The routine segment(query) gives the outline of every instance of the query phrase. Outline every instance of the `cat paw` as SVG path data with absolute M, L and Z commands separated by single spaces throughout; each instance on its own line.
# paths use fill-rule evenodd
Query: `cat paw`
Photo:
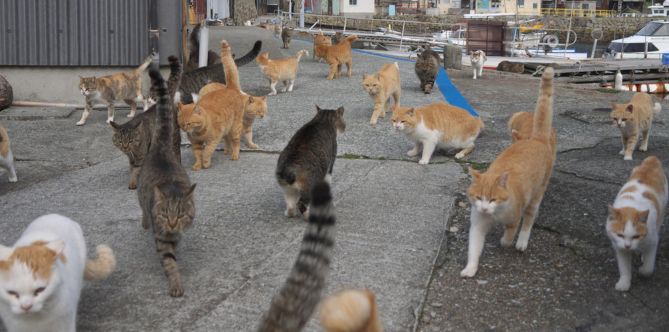
M 370 120 L 370 125 L 375 126 L 377 124 L 377 120 Z
M 528 244 L 528 240 L 526 239 L 521 239 L 519 235 L 519 238 L 516 243 L 516 249 L 519 251 L 524 252 L 527 248 Z
M 470 278 L 475 276 L 477 272 L 478 267 L 473 265 L 472 266 L 468 265 L 460 272 L 460 276 Z
M 136 183 L 131 183 L 128 185 L 128 189 L 130 190 L 134 190 L 138 188 L 137 187 Z
M 478 78 L 474 76 L 473 79 L 476 80 Z
M 460 152 L 456 154 L 455 157 L 457 159 L 461 159 L 465 157 L 465 154 L 462 152 Z
M 132 118 L 136 115 L 133 113 L 131 113 L 127 115 L 128 118 Z
M 639 269 L 639 274 L 645 277 L 647 277 L 651 276 L 654 271 L 654 266 L 650 265 L 651 264 L 647 265 L 643 264 Z
M 631 280 L 627 278 L 623 279 L 624 278 L 620 278 L 618 282 L 616 283 L 615 288 L 618 291 L 628 291 L 631 285 Z
M 85 124 L 85 121 L 83 120 L 81 120 L 76 123 L 77 126 L 81 126 Z
M 259 146 L 253 143 L 249 143 L 248 145 L 247 143 L 247 147 L 250 149 L 259 149 Z
M 413 157 L 417 155 L 418 154 L 418 150 L 416 149 L 412 149 L 407 152 L 407 154 L 409 157 Z
M 623 148 L 621 151 L 620 149 L 619 155 L 624 155 L 625 151 Z
M 9 177 L 8 180 L 10 183 L 15 183 L 19 180 L 18 179 L 15 175 L 14 177 Z
M 288 208 L 284 211 L 284 215 L 289 218 L 291 218 L 295 216 L 295 209 L 293 208 Z
M 624 160 L 633 160 L 632 156 L 630 155 L 628 156 L 627 154 L 625 157 L 624 155 Z
M 422 159 L 417 162 L 421 165 L 427 165 L 429 162 L 429 160 Z
M 644 152 L 648 151 L 647 150 L 647 146 L 642 146 L 637 150 Z
M 205 169 L 207 169 L 211 167 L 211 162 L 209 161 L 205 161 L 204 163 L 203 161 L 202 167 Z
M 277 92 L 272 92 L 267 95 L 271 96 L 277 95 Z
M 506 240 L 505 236 L 500 239 L 500 245 L 503 247 L 510 247 L 513 243 L 513 239 L 509 240 Z
M 194 171 L 198 171 L 202 169 L 202 166 L 199 164 L 194 164 L 191 169 Z
M 233 153 L 231 156 L 231 160 L 238 160 L 239 158 L 239 154 L 237 153 L 238 154 Z
M 184 290 L 182 286 L 180 285 L 171 285 L 169 291 L 170 296 L 173 297 L 182 297 L 184 293 Z

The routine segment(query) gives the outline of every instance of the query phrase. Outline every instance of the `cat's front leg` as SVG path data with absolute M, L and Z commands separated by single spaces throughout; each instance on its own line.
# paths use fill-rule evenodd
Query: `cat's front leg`
M 138 178 L 141 168 L 142 167 L 135 167 L 131 165 L 131 176 L 130 181 L 128 187 L 128 189 L 133 190 L 137 188 L 137 184 Z
M 246 141 L 246 145 L 251 149 L 257 149 L 260 147 L 254 143 L 253 140 L 253 133 L 251 129 L 250 128 L 244 133 L 244 137 Z
M 169 294 L 173 297 L 183 297 L 184 291 L 179 272 L 175 254 L 176 243 L 172 241 L 167 241 L 160 239 L 156 236 L 156 243 L 157 251 L 161 257 L 161 261 L 166 277 L 167 275 L 169 286 Z
M 382 102 L 378 101 L 378 97 L 375 101 L 373 112 L 370 121 L 370 125 L 374 126 L 377 124 L 379 116 L 383 111 L 383 106 Z
M 473 79 L 476 80 L 477 78 L 477 70 L 476 66 L 472 64 L 473 74 Z
M 483 63 L 481 63 L 480 67 L 478 69 L 478 77 L 482 77 L 483 67 Z
M 271 93 L 268 95 L 277 95 L 276 84 L 277 86 L 278 81 L 270 81 L 270 85 Z
M 415 145 L 413 149 L 408 151 L 407 154 L 410 157 L 414 157 L 417 155 L 418 155 L 420 148 L 420 144 L 422 144 L 418 141 L 414 143 L 416 144 Z
M 638 139 L 638 135 L 632 135 L 628 137 L 627 136 L 626 143 L 624 156 L 624 160 L 633 160 L 632 155 Z
M 106 122 L 108 124 L 114 120 L 115 110 L 114 103 L 112 102 L 111 101 L 108 105 L 108 118 Z
M 91 101 L 87 98 L 86 100 L 86 104 L 83 111 L 81 119 L 76 123 L 77 126 L 81 126 L 85 124 L 87 119 L 89 116 L 93 108 L 93 105 Z
M 203 147 L 201 143 L 192 143 L 192 149 L 195 161 L 192 167 L 192 170 L 195 171 L 202 169 L 202 153 Z
M 654 271 L 654 267 L 656 258 L 657 246 L 657 240 L 655 243 L 651 245 L 646 250 L 642 252 L 642 265 L 639 269 L 640 274 L 647 277 L 651 275 Z
M 419 161 L 418 163 L 422 165 L 424 165 L 428 164 L 434 151 L 436 147 L 436 142 L 429 140 L 424 140 L 426 141 L 422 141 L 423 149 L 422 153 L 422 157 Z
M 630 250 L 621 249 L 616 247 L 615 249 L 618 266 L 620 277 L 618 281 L 615 286 L 615 289 L 619 291 L 626 291 L 630 289 L 631 283 L 631 279 L 632 275 L 631 271 L 632 259 Z
M 465 148 L 456 154 L 455 157 L 457 159 L 461 159 L 463 158 L 472 152 L 475 146 L 476 145 L 472 144 L 471 145 Z
M 647 128 L 644 130 L 642 130 L 642 140 L 638 150 L 643 152 L 647 151 L 648 147 L 649 140 L 650 128 L 651 124 L 649 122 L 648 128 Z M 652 119 L 651 122 L 652 124 Z
M 492 217 L 491 216 L 479 213 L 473 206 L 472 208 L 470 218 L 470 226 L 468 240 L 468 259 L 466 267 L 460 272 L 460 277 L 472 277 L 476 275 L 478 268 L 479 261 L 484 245 L 486 236 L 493 223 Z

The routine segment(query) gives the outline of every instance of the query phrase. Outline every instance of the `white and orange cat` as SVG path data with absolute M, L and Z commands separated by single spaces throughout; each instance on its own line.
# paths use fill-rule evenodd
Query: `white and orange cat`
M 428 164 L 436 147 L 461 149 L 454 157 L 460 160 L 473 151 L 476 139 L 484 126 L 480 118 L 474 117 L 464 110 L 446 103 L 435 103 L 419 108 L 393 107 L 392 123 L 395 128 L 404 133 L 415 142 L 415 147 L 406 154 L 411 157 L 418 155 L 422 145 L 422 156 L 418 163 L 422 165 Z
M 18 180 L 14 163 L 14 157 L 11 149 L 11 145 L 9 137 L 4 127 L 0 126 L 0 168 L 6 169 L 8 173 L 8 182 L 17 182 Z
M 321 302 L 320 307 L 320 323 L 326 332 L 383 332 L 383 327 L 380 321 L 374 293 L 369 290 L 349 290 L 347 289 L 330 296 Z
M 371 125 L 376 125 L 379 117 L 385 117 L 388 101 L 392 95 L 394 102 L 394 106 L 397 107 L 400 103 L 400 92 L 401 94 L 399 67 L 397 62 L 389 64 L 385 64 L 379 72 L 371 75 L 363 74 L 363 80 L 362 84 L 364 89 L 374 100 L 374 107 L 370 122 Z
M 112 249 L 105 245 L 98 245 L 97 250 L 98 259 L 87 261 L 87 250 L 83 234 L 79 224 L 64 216 L 52 214 L 39 217 L 31 223 L 12 247 L 0 246 L 0 316 L 7 330 L 11 332 L 30 332 L 75 331 L 77 307 L 84 279 L 89 280 L 104 279 L 114 270 L 116 262 Z
M 614 288 L 619 291 L 628 291 L 631 285 L 632 271 L 632 256 L 635 251 L 641 252 L 642 262 L 639 273 L 644 276 L 650 276 L 654 271 L 659 239 L 659 231 L 664 218 L 669 195 L 666 177 L 659 159 L 653 155 L 645 159 L 641 165 L 634 168 L 628 181 L 620 190 L 613 205 L 609 205 L 609 213 L 606 225 L 606 230 L 616 254 L 620 277 Z
M 308 56 L 308 51 L 303 49 L 297 52 L 295 56 L 287 58 L 277 59 L 269 59 L 269 53 L 265 52 L 259 55 L 256 60 L 262 72 L 269 81 L 271 92 L 269 95 L 277 95 L 276 86 L 279 81 L 283 81 L 284 87 L 283 92 L 292 92 L 297 73 L 299 66 L 299 62 L 302 56 Z
M 484 246 L 486 235 L 492 226 L 499 223 L 503 224 L 505 228 L 504 234 L 500 241 L 502 246 L 511 246 L 522 219 L 521 227 L 516 244 L 516 249 L 523 252 L 527 249 L 530 233 L 552 173 L 555 157 L 552 137 L 553 91 L 553 69 L 549 68 L 543 73 L 540 92 L 534 117 L 532 133 L 529 139 L 521 139 L 512 144 L 496 158 L 484 174 L 470 168 L 469 172 L 474 179 L 468 190 L 468 197 L 471 204 L 471 210 L 468 246 L 468 259 L 466 267 L 459 273 L 463 277 L 472 277 L 477 273 L 479 260 Z
M 638 148 L 639 151 L 647 151 L 653 116 L 661 111 L 661 105 L 658 103 L 653 103 L 652 98 L 648 93 L 635 93 L 629 103 L 623 104 L 612 104 L 612 111 L 610 116 L 614 124 L 620 129 L 622 138 L 622 148 L 619 153 L 624 156 L 624 160 L 632 160 L 632 155 L 638 141 L 640 135 L 642 135 L 642 141 Z

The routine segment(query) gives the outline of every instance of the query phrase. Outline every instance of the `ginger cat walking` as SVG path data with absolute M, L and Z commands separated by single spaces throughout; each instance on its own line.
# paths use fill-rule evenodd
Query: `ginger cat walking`
M 331 80 L 340 76 L 341 68 L 343 64 L 347 64 L 347 76 L 351 78 L 352 72 L 352 54 L 351 43 L 359 38 L 355 35 L 352 35 L 347 37 L 337 44 L 332 46 L 322 45 L 317 45 L 316 49 L 319 54 L 323 54 L 326 61 L 330 67 L 329 73 L 326 79 Z
M 613 104 L 610 116 L 614 124 L 620 129 L 622 137 L 622 148 L 619 153 L 624 155 L 624 160 L 632 160 L 632 155 L 638 141 L 640 135 L 642 135 L 642 141 L 638 148 L 639 151 L 647 151 L 651 127 L 654 114 L 658 114 L 661 110 L 661 106 L 658 102 L 653 104 L 651 96 L 646 93 L 636 93 L 628 104 Z
M 283 92 L 292 92 L 297 73 L 298 68 L 301 57 L 308 54 L 308 50 L 299 50 L 294 57 L 270 60 L 268 51 L 260 54 L 256 60 L 262 72 L 269 81 L 271 92 L 269 95 L 277 95 L 276 86 L 279 81 L 283 81 L 284 87 Z
M 511 246 L 522 219 L 522 225 L 516 244 L 516 249 L 523 252 L 527 249 L 530 233 L 552 173 L 555 156 L 555 146 L 551 139 L 552 134 L 553 94 L 553 68 L 548 68 L 543 74 L 541 83 L 540 94 L 537 102 L 531 138 L 518 140 L 500 154 L 484 174 L 472 169 L 468 170 L 474 179 L 468 190 L 468 197 L 471 204 L 471 213 L 468 246 L 468 259 L 466 267 L 459 273 L 463 277 L 472 277 L 477 273 L 479 260 L 483 249 L 486 235 L 492 226 L 498 223 L 504 224 L 505 230 L 500 242 L 502 246 Z
M 394 107 L 399 106 L 400 102 L 400 92 L 401 94 L 399 67 L 397 62 L 390 64 L 385 64 L 378 73 L 371 75 L 363 74 L 363 80 L 362 84 L 364 89 L 374 100 L 374 107 L 370 123 L 372 125 L 376 125 L 379 117 L 385 117 L 388 99 L 392 96 L 394 100 Z

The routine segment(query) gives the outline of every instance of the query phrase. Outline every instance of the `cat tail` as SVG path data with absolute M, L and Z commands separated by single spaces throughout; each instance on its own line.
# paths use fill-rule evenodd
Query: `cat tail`
M 173 99 L 175 94 L 175 93 L 179 88 L 181 82 L 182 74 L 182 68 L 181 64 L 179 60 L 176 56 L 172 55 L 168 57 L 170 67 L 170 75 L 168 79 L 167 85 L 168 93 Z M 174 101 L 175 103 L 178 101 Z
M 349 41 L 347 42 L 352 42 L 358 39 L 357 35 L 352 35 L 347 37 L 343 40 Z
M 178 58 L 174 55 L 167 57 L 170 65 L 170 75 L 168 79 L 167 86 L 169 96 L 172 100 L 172 105 L 177 105 L 180 101 L 180 93 L 176 93 L 180 86 L 182 75 L 182 67 Z M 178 111 L 177 107 L 172 106 L 172 122 L 173 120 L 172 129 L 173 130 L 172 137 L 173 148 L 178 161 L 181 162 L 181 139 L 180 128 L 178 124 Z
M 299 62 L 302 56 L 308 56 L 309 54 L 308 50 L 304 49 L 299 51 L 298 51 L 296 55 L 297 61 L 298 62 Z
M 235 64 L 238 66 L 242 66 L 254 60 L 259 54 L 261 50 L 262 46 L 262 42 L 259 40 L 257 40 L 254 45 L 251 51 L 250 50 L 247 54 L 240 58 L 234 60 Z
M 312 197 L 308 222 L 303 237 L 300 251 L 289 275 L 279 293 L 275 295 L 271 302 L 270 309 L 261 321 L 258 331 L 262 332 L 291 331 L 300 331 L 307 322 L 320 301 L 321 292 L 325 285 L 325 278 L 329 269 L 331 252 L 334 242 L 334 228 L 336 219 L 329 185 L 322 181 L 312 187 Z
M 552 67 L 547 67 L 544 71 L 541 79 L 540 92 L 537 102 L 535 113 L 534 112 L 532 138 L 540 140 L 544 142 L 549 142 L 552 134 L 553 101 L 553 81 L 554 71 Z
M 240 85 L 238 69 L 236 63 L 233 61 L 231 52 L 232 51 L 230 46 L 226 40 L 221 40 L 221 50 L 220 57 L 224 72 L 225 76 L 225 83 L 228 89 L 236 90 L 241 92 L 241 85 Z M 227 51 L 223 50 L 227 49 Z
M 167 142 L 171 141 L 172 119 L 173 116 L 170 107 L 176 107 L 171 104 L 170 97 L 167 92 L 167 88 L 164 80 L 160 72 L 157 64 L 152 64 L 149 70 L 149 74 L 152 84 L 151 88 L 155 93 L 157 99 L 156 108 L 157 115 L 156 120 L 156 126 L 154 134 L 154 141 L 159 142 Z
M 86 261 L 84 272 L 84 279 L 88 281 L 99 280 L 107 278 L 112 273 L 116 266 L 116 259 L 113 251 L 108 245 L 97 245 L 96 250 L 97 258 L 93 260 L 90 259 Z
M 660 113 L 662 108 L 661 104 L 659 102 L 655 102 L 654 104 L 653 111 L 655 115 L 656 113 L 656 115 Z
M 378 317 L 378 311 L 374 293 L 369 290 L 344 290 L 326 299 L 321 303 L 320 316 L 321 325 L 326 332 L 349 331 L 358 331 L 381 332 L 383 329 Z
M 196 52 L 199 54 L 199 36 L 201 28 L 201 24 L 199 23 L 194 26 L 194 27 L 189 37 L 189 45 L 191 53 Z
M 153 59 L 153 57 L 152 56 L 148 56 L 145 60 L 134 72 L 135 75 L 139 75 L 147 69 L 151 63 Z

